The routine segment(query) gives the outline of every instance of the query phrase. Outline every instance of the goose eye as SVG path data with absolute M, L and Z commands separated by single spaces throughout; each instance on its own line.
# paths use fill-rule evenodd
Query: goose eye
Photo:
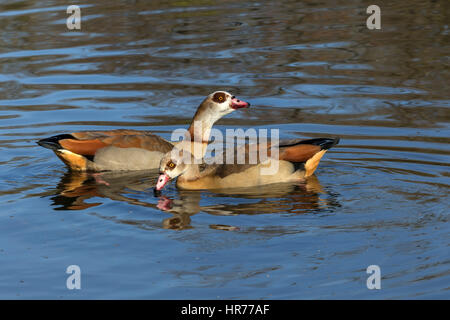
M 216 102 L 221 103 L 225 101 L 225 93 L 221 92 L 219 92 L 214 95 L 213 100 Z
M 176 166 L 173 162 L 169 162 L 168 165 L 169 168 L 172 169 Z

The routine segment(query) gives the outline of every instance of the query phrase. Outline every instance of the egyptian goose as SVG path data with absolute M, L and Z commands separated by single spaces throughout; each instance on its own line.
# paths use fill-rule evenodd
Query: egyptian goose
M 172 143 L 148 131 L 142 131 L 122 129 L 107 131 L 87 131 L 57 135 L 37 141 L 40 146 L 51 149 L 71 169 L 77 171 L 104 171 L 137 170 L 157 169 L 163 155 L 171 150 L 178 142 Z M 213 124 L 222 117 L 237 109 L 249 107 L 249 103 L 238 99 L 226 91 L 216 91 L 207 96 L 197 109 L 191 124 L 187 131 L 184 143 L 188 140 L 207 146 Z
M 160 173 L 155 189 L 157 193 L 171 180 L 177 178 L 177 188 L 197 190 L 204 189 L 217 189 L 250 187 L 269 184 L 296 181 L 301 181 L 314 173 L 321 159 L 327 150 L 339 143 L 339 138 L 333 139 L 323 138 L 306 140 L 292 140 L 278 145 L 278 154 L 272 155 L 270 144 L 266 146 L 258 144 L 256 148 L 250 148 L 248 144 L 244 146 L 245 164 L 237 164 L 237 156 L 232 163 L 216 164 L 195 163 L 192 155 L 186 154 L 184 149 L 177 152 L 169 152 L 162 158 L 160 166 Z M 262 148 L 266 148 L 267 158 L 261 158 Z M 252 152 L 255 160 L 253 165 L 248 159 L 252 159 Z M 275 171 L 270 172 L 271 168 L 275 168 Z M 263 169 L 267 172 L 262 175 Z

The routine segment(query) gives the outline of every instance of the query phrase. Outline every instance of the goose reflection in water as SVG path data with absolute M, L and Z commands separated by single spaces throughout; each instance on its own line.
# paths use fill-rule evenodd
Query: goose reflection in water
M 288 183 L 268 185 L 249 188 L 193 191 L 189 190 L 178 190 L 176 198 L 161 195 L 155 198 L 153 191 L 154 185 L 158 175 L 158 171 L 127 172 L 81 173 L 69 171 L 63 175 L 56 189 L 57 194 L 51 197 L 56 210 L 84 210 L 104 204 L 99 199 L 103 198 L 139 206 L 153 208 L 173 215 L 163 220 L 162 227 L 166 229 L 186 229 L 191 228 L 191 217 L 200 212 L 221 216 L 228 216 L 244 214 L 248 215 L 282 213 L 295 214 L 320 213 L 340 206 L 332 192 L 325 192 L 316 176 L 312 176 L 302 183 Z M 154 226 L 151 222 L 131 219 L 122 220 L 109 216 L 103 218 L 144 228 L 161 226 Z M 213 229 L 233 231 L 240 230 L 238 226 L 218 224 L 210 224 L 209 227 Z M 201 205 L 201 199 L 216 203 L 209 205 Z M 95 198 L 95 202 L 87 202 L 90 198 Z

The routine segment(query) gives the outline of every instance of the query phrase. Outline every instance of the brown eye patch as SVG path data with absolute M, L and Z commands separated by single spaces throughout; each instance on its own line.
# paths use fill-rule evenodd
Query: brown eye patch
M 174 164 L 172 161 L 168 162 L 167 167 L 167 168 L 172 169 L 174 169 L 176 167 L 175 162 Z
M 223 92 L 218 92 L 214 94 L 213 99 L 214 102 L 221 103 L 225 101 L 226 99 L 226 94 Z

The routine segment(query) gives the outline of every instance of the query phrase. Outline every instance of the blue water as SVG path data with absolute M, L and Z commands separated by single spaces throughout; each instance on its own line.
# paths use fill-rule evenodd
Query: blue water
M 66 8 L 57 1 L 24 1 L 1 2 L 0 7 L 0 248 L 0 299 L 404 299 L 431 298 L 446 299 L 450 298 L 449 209 L 450 118 L 448 13 L 445 0 L 426 3 L 415 1 L 401 4 L 381 3 L 383 29 L 371 31 L 366 28 L 366 3 L 355 1 L 298 2 L 294 1 L 185 1 L 117 2 L 98 1 L 82 4 L 81 31 L 66 30 Z M 175 128 L 186 128 L 202 98 L 216 90 L 227 90 L 253 105 L 248 109 L 235 112 L 217 122 L 217 129 L 236 128 L 279 129 L 281 138 L 341 137 L 341 143 L 325 155 L 314 177 L 306 183 L 270 186 L 237 191 L 179 191 L 172 182 L 159 198 L 152 194 L 158 172 L 112 173 L 102 176 L 107 185 L 92 175 L 71 173 L 50 150 L 39 147 L 35 141 L 52 135 L 87 130 L 102 130 L 122 128 L 150 130 L 168 139 Z M 66 268 L 77 264 L 81 270 L 81 290 L 68 290 Z M 377 264 L 381 271 L 381 289 L 368 290 L 366 268 Z

